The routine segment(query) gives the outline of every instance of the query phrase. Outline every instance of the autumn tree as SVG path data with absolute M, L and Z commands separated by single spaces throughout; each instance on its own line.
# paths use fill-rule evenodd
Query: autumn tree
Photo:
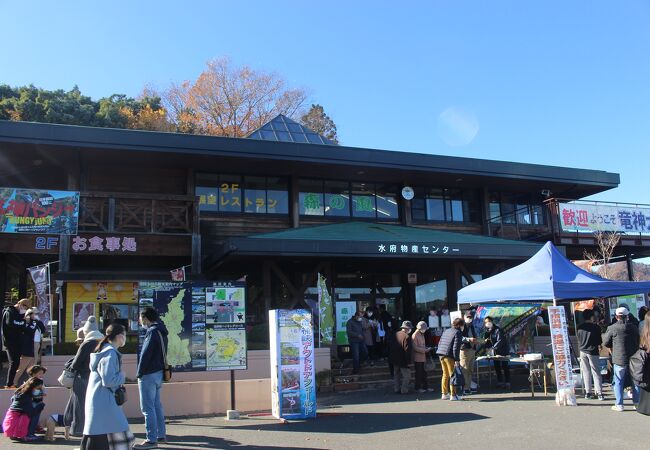
M 277 74 L 254 70 L 247 66 L 236 66 L 227 58 L 218 58 L 208 62 L 206 68 L 195 81 L 187 81 L 173 84 L 161 94 L 162 99 L 170 120 L 179 132 L 243 138 L 279 114 L 294 118 L 302 115 L 307 96 L 302 88 L 289 89 L 286 81 Z
M 337 128 L 333 120 L 324 112 L 324 108 L 318 104 L 312 104 L 308 112 L 301 117 L 300 122 L 305 126 L 331 141 L 335 144 L 338 144 Z
M 611 279 L 610 271 L 611 271 L 610 261 L 614 254 L 614 251 L 620 240 L 620 234 L 615 232 L 601 231 L 595 231 L 593 235 L 596 241 L 596 250 L 591 252 L 585 251 L 583 257 L 588 260 L 591 260 L 600 265 L 598 273 L 602 278 Z

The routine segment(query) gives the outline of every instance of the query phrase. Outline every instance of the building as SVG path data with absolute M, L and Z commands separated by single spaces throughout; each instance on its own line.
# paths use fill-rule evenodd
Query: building
M 650 245 L 650 210 L 639 205 L 598 205 L 586 201 L 577 213 L 572 201 L 619 186 L 619 174 L 593 170 L 337 146 L 281 115 L 246 139 L 242 139 L 45 124 L 0 121 L 0 187 L 80 192 L 77 235 L 0 233 L 0 292 L 15 287 L 23 294 L 28 286 L 26 268 L 49 262 L 61 296 L 55 307 L 60 309 L 59 334 L 66 341 L 74 337 L 74 320 L 79 314 L 128 315 L 133 320 L 139 280 L 169 280 L 171 269 L 187 266 L 188 278 L 201 280 L 236 279 L 246 276 L 248 291 L 249 348 L 264 347 L 266 340 L 266 311 L 272 308 L 306 306 L 315 295 L 317 273 L 324 275 L 336 301 L 355 302 L 356 309 L 382 303 L 396 316 L 418 319 L 432 309 L 456 309 L 456 291 L 462 286 L 522 262 L 549 239 L 564 247 L 568 256 L 576 259 L 595 244 L 587 223 L 597 217 L 599 207 L 617 209 L 620 224 L 631 226 L 618 249 L 622 255 L 641 255 Z M 620 210 L 627 208 L 630 219 L 624 222 Z

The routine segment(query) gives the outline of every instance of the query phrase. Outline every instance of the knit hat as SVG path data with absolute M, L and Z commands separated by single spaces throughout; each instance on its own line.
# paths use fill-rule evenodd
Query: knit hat
M 84 325 L 82 328 L 83 330 L 84 336 L 91 332 L 92 331 L 99 331 L 96 317 L 91 315 L 92 316 L 89 316 Z

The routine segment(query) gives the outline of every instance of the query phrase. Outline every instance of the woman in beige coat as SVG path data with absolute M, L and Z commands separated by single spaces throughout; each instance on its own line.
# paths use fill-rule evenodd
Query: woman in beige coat
M 423 321 L 419 321 L 412 336 L 412 352 L 415 369 L 415 390 L 421 393 L 434 391 L 428 387 L 427 378 L 425 367 L 428 352 L 432 349 L 426 346 L 424 334 L 427 329 L 427 324 Z

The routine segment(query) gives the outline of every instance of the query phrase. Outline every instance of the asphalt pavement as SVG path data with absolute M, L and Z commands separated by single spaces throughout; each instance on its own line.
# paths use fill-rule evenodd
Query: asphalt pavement
M 282 423 L 266 413 L 252 414 L 237 421 L 225 421 L 223 417 L 168 418 L 168 443 L 159 447 L 165 449 L 393 449 L 397 448 L 410 449 L 492 448 L 505 449 L 563 449 L 567 448 L 648 449 L 650 444 L 646 431 L 650 425 L 650 418 L 636 413 L 629 402 L 624 413 L 610 411 L 613 401 L 610 391 L 607 401 L 579 400 L 579 407 L 557 407 L 552 396 L 538 395 L 533 399 L 523 384 L 517 393 L 490 392 L 471 396 L 460 402 L 442 401 L 438 393 L 397 395 L 387 391 L 372 391 L 332 394 L 319 397 L 319 416 L 313 420 Z M 38 445 L 39 449 L 73 449 L 79 445 L 79 440 L 64 441 L 61 429 L 55 442 L 41 442 L 30 444 L 16 443 L 0 436 L 0 448 L 8 450 L 21 449 Z M 131 425 L 139 441 L 144 438 L 144 427 L 142 422 Z

